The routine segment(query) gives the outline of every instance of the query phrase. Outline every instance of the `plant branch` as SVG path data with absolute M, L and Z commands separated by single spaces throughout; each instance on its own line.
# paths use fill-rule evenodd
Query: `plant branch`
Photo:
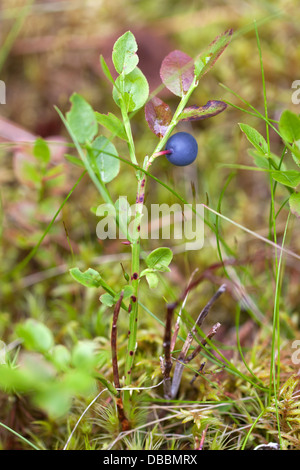
M 204 339 L 200 342 L 190 355 L 186 357 L 185 362 L 186 363 L 190 362 L 192 360 L 198 355 L 202 348 L 206 346 L 207 342 L 207 340 L 210 340 L 217 332 L 221 325 L 218 321 L 211 329 Z
M 120 391 L 121 386 L 120 385 L 118 365 L 117 352 L 117 323 L 122 302 L 124 293 L 122 291 L 120 297 L 115 305 L 112 324 L 111 339 L 112 364 L 113 371 L 114 385 L 118 391 L 118 395 L 116 401 L 117 409 L 118 411 L 119 421 L 121 425 L 122 431 L 126 431 L 130 429 L 129 422 L 125 414 L 124 410 L 123 401 L 121 396 Z
M 179 332 L 180 326 L 180 322 L 182 310 L 184 309 L 187 299 L 189 291 L 190 290 L 189 287 L 195 274 L 198 270 L 198 269 L 199 268 L 195 269 L 190 278 L 189 282 L 183 302 L 179 312 L 175 326 L 173 335 L 171 341 L 171 352 L 173 352 L 177 338 Z
M 172 368 L 171 345 L 171 331 L 172 321 L 174 313 L 177 303 L 167 304 L 167 315 L 165 329 L 163 345 L 164 351 L 164 360 L 165 361 L 161 360 L 162 370 L 164 378 L 164 394 L 165 398 L 171 398 L 171 382 L 170 373 Z
M 193 327 L 189 333 L 183 346 L 178 358 L 178 362 L 176 364 L 173 377 L 171 391 L 171 396 L 172 398 L 176 397 L 179 388 L 184 367 L 186 361 L 186 357 L 189 349 L 196 333 L 198 328 L 200 328 L 214 302 L 219 298 L 221 294 L 225 292 L 226 288 L 225 284 L 223 284 L 214 295 L 202 310 L 199 315 Z

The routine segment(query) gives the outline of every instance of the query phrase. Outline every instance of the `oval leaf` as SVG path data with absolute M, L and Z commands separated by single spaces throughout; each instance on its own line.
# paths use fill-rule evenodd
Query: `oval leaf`
M 119 76 L 116 81 L 116 85 L 113 89 L 113 98 L 118 106 L 120 106 L 122 101 L 124 102 L 127 112 L 132 112 L 137 110 L 141 108 L 146 102 L 148 98 L 149 92 L 149 86 L 146 78 L 139 68 L 137 66 L 133 71 L 124 77 Z M 122 94 L 121 94 L 120 90 L 123 89 Z
M 115 43 L 113 49 L 112 58 L 116 71 L 120 74 L 126 75 L 134 70 L 137 65 L 139 61 L 138 57 L 136 53 L 138 47 L 134 36 L 129 30 L 119 38 Z
M 266 141 L 264 138 L 257 130 L 246 124 L 239 124 L 240 128 L 245 134 L 250 143 L 259 151 L 264 153 L 268 153 L 268 146 Z
M 145 117 L 151 131 L 159 137 L 163 137 L 167 130 L 172 119 L 172 112 L 169 106 L 157 97 L 154 97 L 146 104 L 145 109 Z
M 286 109 L 281 115 L 279 122 L 279 130 L 281 135 L 284 140 L 290 143 L 300 140 L 300 118 L 294 113 Z
M 185 108 L 180 116 L 180 121 L 186 121 L 201 120 L 209 118 L 215 116 L 223 111 L 227 108 L 227 104 L 221 101 L 213 100 L 209 100 L 204 106 L 200 107 L 194 105 L 189 107 Z
M 127 137 L 125 129 L 123 124 L 118 117 L 111 113 L 106 114 L 102 114 L 95 111 L 95 115 L 98 122 L 100 124 L 107 129 L 113 134 L 122 139 L 123 140 L 127 141 Z
M 58 344 L 53 347 L 51 352 L 51 356 L 50 358 L 52 362 L 58 370 L 63 371 L 67 370 L 68 367 L 70 363 L 71 357 L 71 355 L 69 351 L 64 345 Z
M 41 138 L 37 138 L 34 144 L 33 153 L 35 157 L 36 158 L 45 164 L 49 164 L 51 157 L 49 146 L 47 142 L 43 139 Z
M 111 181 L 118 175 L 120 167 L 120 162 L 118 158 L 118 153 L 114 145 L 110 141 L 110 140 L 103 136 L 100 136 L 93 142 L 88 152 L 91 162 L 93 168 L 103 182 L 107 183 Z
M 156 270 L 160 270 L 165 271 L 168 266 L 172 260 L 173 256 L 173 253 L 170 248 L 164 247 L 159 247 L 151 252 L 147 257 L 146 260 L 147 267 Z
M 194 66 L 193 59 L 184 53 L 178 50 L 175 50 L 166 56 L 163 61 L 161 66 L 160 73 L 161 78 L 163 83 L 170 91 L 176 95 L 181 97 L 185 95 L 189 89 L 194 79 Z
M 79 268 L 75 267 L 77 268 L 73 268 L 69 271 L 74 280 L 75 280 L 86 287 L 98 287 L 102 285 L 102 280 L 100 274 L 95 270 L 91 268 L 89 268 L 84 272 L 82 272 Z
M 111 307 L 116 303 L 116 299 L 108 293 L 104 293 L 106 294 L 102 294 L 99 299 L 103 305 L 110 307 Z
M 157 287 L 159 279 L 158 276 L 154 273 L 147 273 L 146 275 L 146 279 L 150 288 L 152 289 L 156 287 Z
M 71 96 L 70 100 L 72 104 L 71 110 L 66 115 L 68 124 L 69 124 L 71 129 L 79 143 L 85 143 L 88 141 L 92 141 L 95 136 L 97 132 L 98 128 L 97 122 L 92 108 L 89 104 L 83 97 L 76 93 Z
M 272 178 L 276 181 L 284 185 L 289 187 L 296 188 L 300 183 L 300 172 L 298 172 L 293 170 L 290 170 L 286 171 L 273 171 L 272 174 Z
M 45 353 L 49 351 L 53 345 L 54 341 L 52 333 L 50 329 L 44 324 L 33 319 L 27 319 L 24 323 L 17 326 L 17 332 L 19 336 L 23 339 L 25 347 L 31 350 L 38 352 Z
M 300 218 L 300 193 L 294 193 L 290 196 L 289 201 L 290 209 L 293 214 L 298 218 Z
M 77 343 L 74 348 L 72 352 L 72 363 L 76 368 L 84 370 L 93 370 L 97 363 L 98 358 L 96 352 L 96 346 L 94 342 L 90 340 L 82 340 Z

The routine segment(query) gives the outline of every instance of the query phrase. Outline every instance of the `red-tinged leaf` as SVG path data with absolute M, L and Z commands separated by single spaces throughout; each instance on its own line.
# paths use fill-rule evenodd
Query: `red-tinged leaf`
M 201 120 L 209 118 L 215 116 L 223 111 L 227 108 L 227 104 L 221 101 L 213 100 L 209 100 L 204 106 L 200 107 L 193 105 L 185 108 L 181 114 L 180 119 L 182 121 L 186 121 Z
M 175 50 L 166 56 L 163 61 L 161 66 L 160 73 L 161 78 L 163 83 L 170 91 L 176 95 L 181 97 L 185 95 L 188 90 L 194 79 L 194 64 L 193 59 L 184 53 L 178 50 Z
M 220 35 L 215 38 L 215 39 L 209 46 L 205 53 L 199 55 L 195 62 L 195 74 L 198 79 L 208 72 L 213 66 L 221 54 L 222 54 L 229 44 L 231 40 L 233 31 L 231 28 Z
M 155 134 L 160 138 L 164 136 L 172 119 L 172 113 L 170 107 L 165 103 L 157 97 L 154 97 L 146 104 L 145 109 L 145 117 L 150 129 Z

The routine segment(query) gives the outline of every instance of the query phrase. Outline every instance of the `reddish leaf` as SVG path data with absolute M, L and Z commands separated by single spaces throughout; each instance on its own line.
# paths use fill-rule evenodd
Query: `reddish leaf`
M 178 50 L 175 50 L 166 56 L 163 61 L 161 66 L 160 73 L 161 78 L 163 83 L 170 91 L 176 95 L 181 97 L 185 95 L 188 90 L 194 79 L 194 64 L 193 59 L 184 53 Z
M 229 44 L 231 40 L 233 31 L 231 28 L 220 35 L 216 37 L 212 43 L 209 46 L 205 53 L 199 55 L 195 62 L 195 73 L 198 79 L 210 70 L 213 66 L 221 54 L 222 54 Z
M 145 117 L 148 124 L 152 132 L 153 132 L 159 137 L 163 137 L 165 134 L 172 119 L 172 113 L 170 107 L 165 103 L 157 97 L 153 97 L 146 105 L 145 108 Z
M 186 121 L 201 120 L 209 118 L 215 116 L 223 111 L 227 108 L 227 104 L 221 101 L 213 100 L 207 102 L 204 106 L 200 107 L 193 105 L 185 108 L 181 114 L 180 119 L 182 121 Z

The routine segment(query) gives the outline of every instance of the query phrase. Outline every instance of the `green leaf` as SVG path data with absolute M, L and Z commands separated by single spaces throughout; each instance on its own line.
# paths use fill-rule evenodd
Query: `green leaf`
M 0 389 L 6 391 L 25 391 L 32 390 L 35 382 L 30 375 L 25 372 L 24 369 L 14 368 L 7 364 L 1 364 L 0 371 Z
M 98 126 L 93 109 L 89 104 L 83 97 L 76 93 L 71 96 L 70 100 L 72 104 L 71 110 L 66 115 L 68 123 L 72 131 L 79 143 L 83 144 L 88 141 L 92 141 L 96 134 L 98 129 Z
M 58 177 L 59 176 L 63 175 L 64 171 L 65 171 L 64 166 L 62 163 L 51 168 L 47 171 L 44 173 L 44 177 L 48 180 L 54 179 Z
M 123 220 L 124 221 L 124 225 L 126 228 L 131 219 L 131 208 L 129 202 L 128 202 L 126 197 L 119 197 L 116 201 L 114 205 L 116 212 L 118 218 Z
M 107 293 L 103 294 L 102 294 L 99 299 L 103 305 L 108 306 L 106 307 L 111 307 L 115 304 L 117 300 L 114 297 Z
M 121 107 L 121 103 L 123 102 L 125 106 L 127 112 L 132 112 L 137 110 L 141 108 L 146 102 L 148 98 L 149 94 L 149 86 L 146 78 L 139 68 L 137 66 L 133 71 L 124 77 L 120 75 L 115 82 L 115 86 L 113 90 L 113 98 L 117 105 Z
M 63 156 L 71 163 L 75 165 L 80 167 L 81 168 L 85 168 L 85 166 L 83 162 L 79 158 L 72 155 L 66 154 Z
M 80 269 L 76 267 L 69 270 L 70 273 L 74 280 L 75 280 L 86 287 L 98 287 L 102 285 L 102 279 L 99 273 L 95 270 L 91 268 L 89 268 L 84 272 L 83 273 Z
M 281 115 L 279 122 L 279 129 L 282 139 L 290 143 L 300 140 L 300 118 L 294 113 L 286 109 Z
M 64 390 L 68 391 L 74 395 L 86 395 L 94 391 L 95 391 L 95 379 L 94 381 L 95 370 L 88 370 L 84 365 L 87 358 L 87 353 L 81 355 L 80 366 L 74 370 L 71 369 L 64 374 L 62 382 L 62 386 Z M 88 361 L 89 366 L 93 367 L 92 364 L 96 363 L 96 366 L 98 366 L 98 354 L 92 350 L 95 359 Z M 85 340 L 80 342 L 75 346 L 75 350 L 79 345 L 81 343 L 91 343 L 93 341 Z M 73 354 L 72 355 L 72 361 L 73 359 Z
M 84 340 L 78 342 L 75 346 L 72 352 L 72 363 L 76 368 L 81 369 L 87 371 L 91 371 L 97 364 L 98 360 L 96 352 L 95 353 L 96 346 L 94 342 L 89 340 Z
M 246 124 L 239 124 L 239 125 L 241 129 L 245 134 L 250 143 L 254 146 L 257 150 L 266 154 L 268 153 L 268 146 L 266 141 L 264 138 L 257 130 Z
M 23 340 L 26 348 L 38 352 L 45 353 L 49 351 L 53 345 L 54 341 L 53 336 L 51 330 L 42 323 L 37 321 L 33 319 L 27 319 L 23 324 L 19 324 L 16 329 L 17 333 Z
M 295 163 L 300 167 L 300 140 L 298 140 L 293 143 L 293 148 L 292 157 Z
M 146 279 L 150 288 L 152 289 L 157 287 L 158 283 L 159 280 L 157 275 L 154 273 L 150 273 L 150 272 L 146 274 Z
M 108 66 L 105 61 L 104 57 L 101 54 L 100 57 L 100 63 L 104 74 L 109 81 L 114 85 L 114 83 L 115 83 Z
M 107 129 L 114 135 L 126 141 L 128 140 L 127 137 L 125 129 L 123 123 L 114 114 L 110 113 L 106 114 L 102 114 L 97 112 L 95 112 L 96 120 L 97 118 L 98 123 Z
M 59 371 L 66 371 L 68 368 L 70 364 L 71 360 L 71 355 L 68 349 L 63 345 L 55 345 L 51 352 L 51 358 L 50 356 L 51 361 Z
M 119 394 L 119 391 L 115 389 L 115 387 L 101 374 L 97 373 L 96 377 L 109 391 L 111 393 L 116 396 L 120 395 Z
M 118 175 L 120 167 L 120 162 L 118 158 L 118 153 L 114 145 L 110 141 L 110 140 L 103 136 L 100 136 L 95 139 L 91 146 L 88 150 L 88 152 L 93 169 L 100 178 L 102 182 L 107 183 L 111 181 Z
M 69 391 L 64 390 L 60 384 L 52 384 L 46 389 L 38 392 L 34 397 L 34 401 L 37 406 L 45 411 L 51 418 L 53 420 L 57 419 L 67 414 L 71 408 L 72 400 L 72 396 Z
M 63 115 L 61 111 L 56 107 L 55 107 L 71 138 L 74 143 L 80 157 L 91 179 L 99 192 L 103 198 L 105 202 L 110 202 L 110 197 L 105 187 L 94 172 L 87 158 L 85 153 L 81 147 L 70 125 Z
M 293 214 L 298 218 L 300 218 L 300 193 L 294 193 L 290 196 L 289 201 L 290 209 Z
M 132 286 L 133 285 L 126 285 L 123 290 L 123 299 L 127 299 L 128 298 L 132 296 L 130 295 L 133 295 L 134 290 Z M 118 297 L 119 299 L 119 296 Z
M 126 75 L 133 71 L 137 65 L 139 61 L 138 57 L 136 53 L 138 47 L 134 36 L 129 30 L 119 38 L 115 43 L 113 49 L 112 58 L 116 71 L 120 74 Z
M 130 297 L 133 293 L 133 287 L 130 285 L 126 285 L 123 290 L 117 294 L 113 296 L 112 294 L 106 293 L 101 295 L 100 298 L 101 303 L 106 306 L 111 307 L 117 302 L 120 297 L 122 291 L 123 291 L 123 298 L 124 300 Z
M 253 158 L 255 163 L 257 167 L 268 170 L 270 169 L 270 161 L 272 165 L 271 168 L 278 169 L 280 164 L 281 171 L 286 169 L 286 165 L 285 164 L 281 159 L 281 158 L 276 155 L 272 153 L 268 154 L 264 154 L 263 152 L 255 150 L 256 149 L 249 149 L 248 154 Z
M 45 165 L 49 163 L 51 158 L 50 150 L 48 145 L 46 141 L 45 140 L 41 138 L 37 138 L 34 144 L 33 151 L 34 157 L 43 162 Z
M 145 261 L 148 267 L 148 268 L 159 271 L 165 271 L 168 266 L 172 260 L 173 256 L 173 254 L 170 248 L 164 247 L 159 247 L 151 252 L 147 257 Z
M 69 410 L 72 404 L 72 398 L 75 396 L 86 396 L 95 391 L 95 380 L 84 370 L 70 370 L 62 377 L 60 381 L 55 381 L 51 383 L 48 383 L 46 387 L 41 387 L 34 396 L 34 403 L 43 409 L 54 419 L 64 416 Z
M 22 167 L 23 176 L 26 180 L 38 185 L 40 184 L 43 176 L 42 175 L 36 167 L 36 164 L 34 164 L 28 161 L 24 161 Z
M 284 185 L 289 187 L 296 188 L 300 183 L 300 172 L 292 170 L 288 170 L 290 171 L 274 171 L 271 173 L 274 180 Z

